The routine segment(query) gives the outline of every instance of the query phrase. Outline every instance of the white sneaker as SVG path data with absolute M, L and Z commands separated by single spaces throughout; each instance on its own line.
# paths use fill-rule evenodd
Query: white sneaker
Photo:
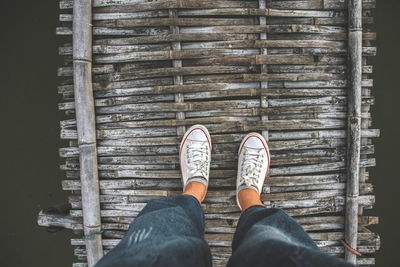
M 267 176 L 270 164 L 270 155 L 268 146 L 266 141 L 263 136 L 257 133 L 250 133 L 245 136 L 240 145 L 238 155 L 237 189 L 236 196 L 236 200 L 239 207 L 241 209 L 240 204 L 238 200 L 238 195 L 241 190 L 248 188 L 255 190 L 259 195 L 261 194 L 263 185 Z
M 208 185 L 210 168 L 211 156 L 211 138 L 208 131 L 206 127 L 201 125 L 194 125 L 188 129 L 183 138 L 180 147 L 180 163 L 182 176 L 183 190 L 184 191 L 188 183 L 195 181 L 198 182 L 203 183 L 207 189 Z

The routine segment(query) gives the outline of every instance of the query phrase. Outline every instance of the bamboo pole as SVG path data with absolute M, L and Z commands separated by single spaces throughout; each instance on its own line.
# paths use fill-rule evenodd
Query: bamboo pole
M 73 55 L 74 77 L 74 88 L 76 115 L 80 156 L 80 167 L 81 189 L 82 199 L 84 232 L 85 236 L 95 235 L 93 237 L 85 239 L 86 248 L 88 252 L 88 266 L 94 266 L 97 261 L 103 256 L 102 237 L 100 234 L 101 228 L 99 188 L 97 160 L 96 134 L 94 104 L 92 85 L 92 35 L 91 18 L 92 0 L 75 0 L 73 8 Z
M 345 240 L 348 245 L 354 249 L 357 249 L 358 218 L 359 194 L 360 157 L 361 135 L 361 100 L 362 60 L 362 0 L 350 0 L 348 3 L 348 54 L 349 93 L 348 100 L 348 112 L 349 116 L 348 127 L 348 174 L 346 198 L 345 231 Z M 356 255 L 347 250 L 345 252 L 345 259 L 355 265 L 357 259 Z

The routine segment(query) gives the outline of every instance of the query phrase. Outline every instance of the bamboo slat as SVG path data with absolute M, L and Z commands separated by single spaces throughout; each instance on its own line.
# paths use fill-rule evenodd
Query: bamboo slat
M 150 10 L 152 9 L 157 10 L 162 9 L 181 8 L 185 9 L 186 8 L 190 9 L 195 8 L 212 8 L 227 7 L 225 8 L 234 7 L 256 7 L 255 3 L 243 1 L 238 1 L 204 0 L 200 1 L 188 0 L 184 2 L 177 0 L 161 0 L 149 3 L 143 0 L 133 0 L 135 1 L 127 0 L 95 0 L 93 6 L 96 7 L 114 7 L 110 10 L 115 11 L 119 8 L 125 12 L 131 12 L 128 8 L 130 4 L 133 11 Z M 271 3 L 271 8 L 276 8 L 283 9 L 287 8 L 304 9 L 346 9 L 347 7 L 344 2 L 332 0 L 321 0 L 299 1 L 287 0 L 289 1 L 277 1 Z M 72 0 L 60 0 L 60 9 L 68 9 L 72 8 Z M 363 0 L 362 4 L 364 8 L 375 8 L 375 0 Z
M 324 23 L 328 25 L 345 24 L 345 12 L 341 11 L 306 10 L 294 10 L 256 8 L 215 8 L 211 9 L 202 9 L 178 10 L 178 16 L 197 16 L 192 20 L 168 19 L 162 18 L 168 16 L 168 11 L 165 10 L 134 12 L 112 12 L 114 13 L 101 12 L 95 8 L 93 15 L 93 21 L 101 21 L 104 23 L 107 21 L 112 21 L 112 25 L 116 26 L 115 21 L 122 20 L 127 21 L 133 19 L 137 20 L 142 23 L 146 22 L 148 23 L 162 21 L 170 23 L 187 23 L 193 25 L 192 21 L 200 21 L 199 25 L 201 25 L 202 18 L 198 16 L 237 16 L 253 17 L 262 16 L 268 16 L 271 22 L 279 21 L 283 24 L 301 21 L 309 21 L 309 24 L 313 24 L 313 19 L 315 24 Z M 363 10 L 363 23 L 372 24 L 373 22 L 373 17 L 371 17 L 370 10 Z M 60 14 L 59 18 L 60 22 L 67 22 L 72 21 L 72 14 Z M 231 19 L 232 23 L 238 23 L 239 20 Z M 222 19 L 211 19 L 217 21 L 221 21 L 226 20 L 226 18 Z M 151 18 L 156 18 L 155 20 Z
M 317 241 L 340 241 L 343 237 L 343 233 L 339 232 L 330 232 L 322 233 L 319 231 L 336 230 L 344 229 L 344 218 L 340 216 L 321 216 L 319 217 L 297 217 L 296 219 L 302 226 L 305 230 L 309 232 L 312 238 Z M 47 227 L 60 227 L 77 231 L 82 231 L 83 229 L 82 220 L 76 217 L 72 217 L 69 215 L 62 215 L 49 212 L 41 212 L 39 215 L 39 225 Z M 238 221 L 238 217 L 235 219 L 223 219 L 219 220 L 211 219 L 206 220 L 206 231 L 208 240 L 219 239 L 220 236 L 210 234 L 233 234 Z M 125 220 L 114 221 L 111 216 L 105 220 L 110 221 L 102 224 L 102 228 L 108 231 L 124 231 L 128 230 L 129 225 L 133 218 Z M 359 216 L 358 221 L 361 226 L 373 225 L 378 223 L 378 218 L 369 216 Z M 358 234 L 360 241 L 372 238 L 376 240 L 378 238 L 376 234 L 372 233 Z

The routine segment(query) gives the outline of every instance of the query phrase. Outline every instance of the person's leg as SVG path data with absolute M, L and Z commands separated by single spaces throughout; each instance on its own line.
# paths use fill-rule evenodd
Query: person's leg
M 211 157 L 211 139 L 206 127 L 199 125 L 194 125 L 186 132 L 180 146 L 180 163 L 182 175 L 183 195 L 149 202 L 131 224 L 127 233 L 118 245 L 99 261 L 96 267 L 116 266 L 211 266 L 211 256 L 210 249 L 204 238 L 204 214 L 200 205 L 204 198 L 207 190 Z
M 201 203 L 204 198 L 204 197 L 206 194 L 207 190 L 206 186 L 202 183 L 194 181 L 188 184 L 184 190 L 183 195 L 191 195 L 194 197 Z
M 268 146 L 264 138 L 260 135 L 256 133 L 251 133 L 244 138 L 239 148 L 237 187 L 237 204 L 243 213 L 239 221 L 232 245 L 232 255 L 227 266 L 348 266 L 353 266 L 341 260 L 320 251 L 316 244 L 298 223 L 283 211 L 279 209 L 275 209 L 265 208 L 260 199 L 260 194 L 269 169 L 270 159 Z
M 127 233 L 118 245 L 101 259 L 96 265 L 96 267 L 115 266 L 211 266 L 211 255 L 209 247 L 204 238 L 204 215 L 199 202 L 195 197 L 188 195 L 180 196 L 151 201 L 146 206 L 139 214 L 137 218 L 132 222 Z
M 248 208 L 243 212 L 239 221 L 232 245 L 232 255 L 227 266 L 235 267 L 236 266 L 297 266 L 354 266 L 343 260 L 325 253 L 320 250 L 315 243 L 299 224 L 282 210 L 273 208 L 266 208 L 262 206 L 256 205 Z

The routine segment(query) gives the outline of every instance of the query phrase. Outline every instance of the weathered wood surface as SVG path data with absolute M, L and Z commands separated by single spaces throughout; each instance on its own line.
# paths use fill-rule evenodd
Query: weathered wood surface
M 84 235 L 89 236 L 94 235 L 101 231 L 101 218 L 99 192 L 99 183 L 97 159 L 97 150 L 94 102 L 92 84 L 92 29 L 91 25 L 92 17 L 92 0 L 75 0 L 73 8 L 73 45 L 74 95 L 76 106 L 76 124 L 78 135 L 81 189 L 82 201 Z M 87 252 L 88 267 L 94 266 L 103 256 L 102 235 L 97 235 L 92 238 L 85 239 L 85 245 Z
M 361 132 L 362 92 L 362 38 L 362 0 L 349 0 L 348 5 L 348 69 L 349 90 L 348 97 L 348 133 L 347 144 L 348 142 L 347 169 L 348 175 L 346 191 L 346 209 L 345 216 L 346 220 L 345 235 L 345 242 L 354 249 L 357 249 L 357 241 L 358 225 L 357 220 L 359 204 L 360 161 Z M 349 251 L 345 251 L 345 259 L 352 263 L 356 264 L 356 255 Z
M 212 136 L 213 145 L 210 183 L 208 194 L 203 204 L 206 218 L 206 238 L 211 246 L 214 266 L 223 266 L 229 257 L 231 240 L 240 214 L 235 202 L 235 186 L 238 147 L 242 138 L 250 131 L 261 132 L 269 142 L 271 150 L 271 172 L 263 189 L 262 200 L 266 206 L 282 208 L 295 218 L 323 250 L 342 258 L 346 251 L 340 242 L 344 239 L 362 253 L 364 257 L 349 257 L 360 265 L 375 265 L 374 255 L 380 246 L 379 236 L 367 230 L 366 226 L 378 223 L 378 218 L 363 215 L 363 210 L 373 207 L 375 199 L 367 168 L 375 166 L 373 138 L 379 136 L 379 130 L 371 129 L 370 106 L 374 104 L 372 75 L 374 69 L 367 60 L 377 52 L 372 42 L 377 36 L 370 28 L 373 23 L 372 10 L 375 6 L 375 0 L 358 1 L 359 6 L 352 6 L 353 1 L 324 0 L 286 1 L 162 0 L 93 0 L 92 82 L 94 99 L 98 164 L 100 210 L 105 254 L 116 245 L 138 213 L 150 200 L 179 195 L 181 191 L 178 149 L 185 127 L 200 123 L 207 126 Z M 58 108 L 67 115 L 60 123 L 60 137 L 68 142 L 68 147 L 60 148 L 61 168 L 67 173 L 61 187 L 70 192 L 69 203 L 72 208 L 67 216 L 41 212 L 39 219 L 41 225 L 69 228 L 79 235 L 83 234 L 81 184 L 79 180 L 79 145 L 74 87 L 73 49 L 70 41 L 58 49 L 65 62 L 58 70 L 61 81 L 57 89 L 63 98 Z M 72 0 L 60 0 L 60 25 L 57 34 L 72 36 Z M 350 169 L 348 163 L 348 123 L 358 119 L 358 153 L 350 155 L 360 164 Z M 87 254 L 83 239 L 78 237 L 71 241 L 78 261 L 74 266 L 86 266 Z M 349 191 L 349 185 L 357 171 L 360 184 Z M 355 84 L 359 87 L 357 106 L 350 92 Z M 351 207 L 348 198 L 358 196 L 358 201 Z M 348 239 L 345 229 L 350 229 L 355 243 Z M 357 81 L 349 76 L 357 68 Z M 353 216 L 344 216 L 349 206 Z M 354 10 L 358 18 L 352 16 Z

